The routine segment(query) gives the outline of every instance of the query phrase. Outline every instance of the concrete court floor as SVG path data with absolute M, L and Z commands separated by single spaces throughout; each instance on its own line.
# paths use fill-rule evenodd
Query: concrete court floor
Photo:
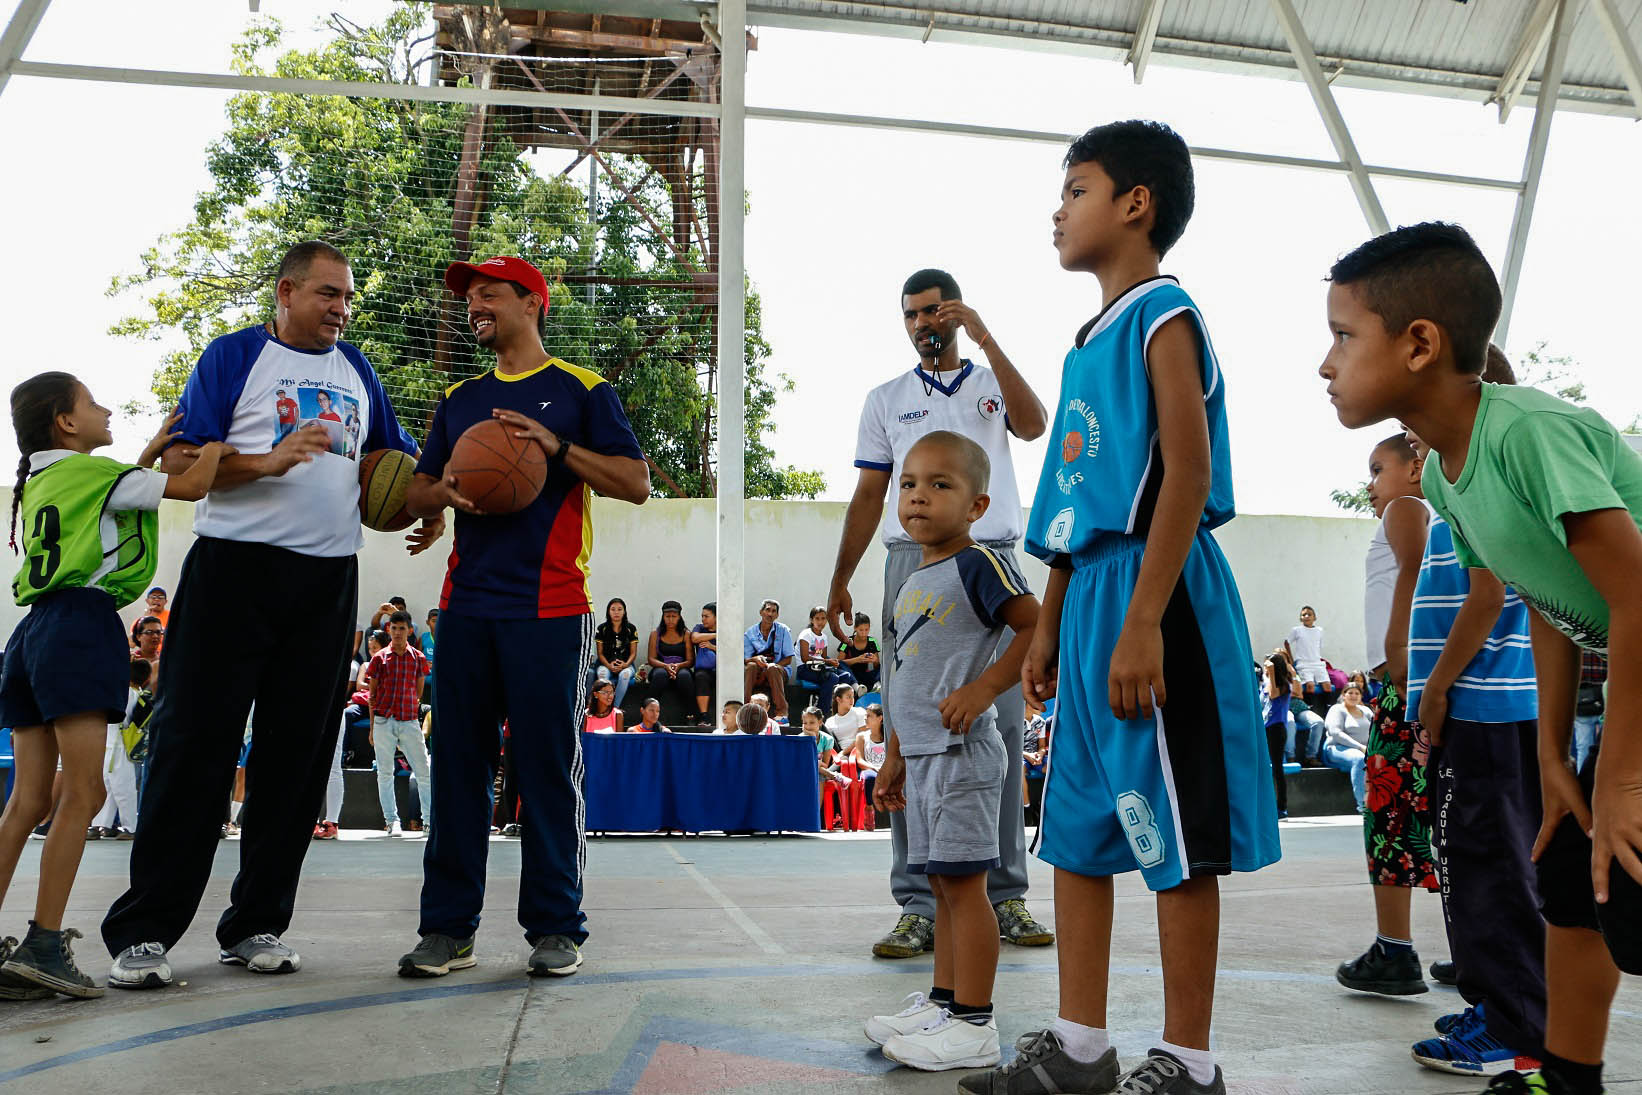
M 234 841 L 223 846 L 201 915 L 172 956 L 178 985 L 153 994 L 111 991 L 100 1001 L 0 1005 L 0 1092 L 327 1092 L 626 1092 L 915 1093 L 955 1091 L 955 1076 L 894 1068 L 861 1038 L 860 1020 L 930 982 L 930 959 L 874 961 L 867 947 L 895 918 L 884 879 L 890 852 L 885 834 L 772 838 L 609 838 L 590 842 L 586 904 L 592 931 L 582 972 L 566 980 L 530 981 L 521 972 L 527 951 L 511 915 L 520 862 L 517 841 L 491 841 L 490 888 L 477 968 L 432 981 L 406 981 L 394 975 L 396 957 L 414 943 L 421 841 L 350 833 L 311 849 L 289 942 L 301 951 L 305 968 L 295 976 L 259 977 L 216 963 L 212 931 L 238 857 Z M 1350 993 L 1333 982 L 1332 967 L 1371 939 L 1370 905 L 1355 818 L 1283 823 L 1284 862 L 1225 882 L 1215 1041 L 1233 1094 L 1478 1093 L 1482 1082 L 1421 1070 L 1407 1048 L 1442 1013 L 1463 1006 L 1451 988 L 1396 1001 Z M 1112 1024 L 1126 1063 L 1155 1041 L 1162 1021 L 1154 904 L 1132 875 L 1119 886 Z M 1055 1013 L 1054 950 L 1004 947 L 996 998 L 1005 1044 Z M 81 963 L 98 977 L 108 968 L 96 933 L 101 914 L 124 884 L 129 844 L 89 844 L 68 920 L 91 936 L 80 944 Z M 1623 986 L 1609 1043 L 1609 1091 L 1642 1095 L 1642 982 Z M 37 868 L 40 843 L 31 842 L 0 925 L 20 936 Z M 1437 898 L 1418 896 L 1416 939 L 1426 962 L 1445 955 Z M 1034 859 L 1032 909 L 1051 921 L 1050 869 Z

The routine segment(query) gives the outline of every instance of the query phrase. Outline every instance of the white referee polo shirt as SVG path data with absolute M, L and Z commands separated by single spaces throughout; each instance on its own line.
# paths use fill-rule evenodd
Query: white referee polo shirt
M 885 545 L 911 542 L 896 513 L 896 483 L 907 451 L 923 436 L 942 429 L 972 439 L 987 453 L 991 466 L 988 510 L 972 528 L 971 535 L 978 541 L 1019 540 L 1023 533 L 1020 501 L 1008 444 L 1008 418 L 998 383 L 991 369 L 964 359 L 957 374 L 944 384 L 919 366 L 869 391 L 860 416 L 855 466 L 891 472 L 891 487 L 880 532 Z

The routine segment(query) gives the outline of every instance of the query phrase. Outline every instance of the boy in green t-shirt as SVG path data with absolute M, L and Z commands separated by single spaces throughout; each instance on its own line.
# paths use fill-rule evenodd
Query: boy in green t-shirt
M 1486 384 L 1479 377 L 1502 300 L 1494 274 L 1469 234 L 1455 225 L 1428 223 L 1399 229 L 1368 242 L 1334 265 L 1327 299 L 1332 345 L 1320 369 L 1341 422 L 1351 429 L 1397 418 L 1433 449 L 1422 478 L 1426 497 L 1449 523 L 1460 566 L 1489 568 L 1536 610 L 1530 624 L 1539 691 L 1539 751 L 1545 817 L 1533 850 L 1546 921 L 1547 1023 L 1543 1067 L 1525 1075 L 1512 1071 L 1496 1076 L 1488 1092 L 1598 1095 L 1609 1013 L 1621 972 L 1642 973 L 1642 661 L 1642 460 L 1601 416 L 1532 389 Z M 1580 772 L 1567 762 L 1582 648 L 1607 654 L 1613 667 L 1606 730 Z

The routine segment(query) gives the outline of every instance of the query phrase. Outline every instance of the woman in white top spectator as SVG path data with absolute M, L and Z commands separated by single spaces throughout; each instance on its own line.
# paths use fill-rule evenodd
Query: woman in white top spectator
M 595 684 L 590 694 L 584 727 L 584 732 L 604 734 L 620 733 L 624 730 L 622 710 L 614 703 L 615 686 L 609 679 L 602 679 Z
M 827 615 L 825 607 L 817 606 L 810 610 L 809 626 L 797 635 L 798 666 L 795 676 L 802 686 L 816 691 L 818 697 L 832 694 L 839 684 L 853 685 L 856 679 L 849 669 L 842 667 L 837 656 L 829 654 L 827 634 Z
M 873 792 L 877 775 L 885 760 L 887 751 L 887 743 L 884 732 L 882 704 L 874 702 L 861 711 L 864 719 L 864 728 L 859 731 L 849 749 L 849 754 L 857 763 L 867 805 L 865 821 L 865 827 L 868 831 L 875 829 L 875 811 L 873 805 Z
M 854 706 L 854 691 L 852 685 L 840 684 L 833 688 L 831 699 L 833 713 L 824 720 L 825 728 L 832 736 L 840 753 L 846 752 L 866 723 L 865 711 Z
M 1347 773 L 1350 777 L 1358 809 L 1364 806 L 1366 787 L 1365 782 L 1366 748 L 1373 716 L 1371 710 L 1363 704 L 1362 690 L 1355 684 L 1348 684 L 1342 693 L 1340 702 L 1331 708 L 1326 719 L 1326 737 L 1322 747 L 1322 758 L 1327 765 Z

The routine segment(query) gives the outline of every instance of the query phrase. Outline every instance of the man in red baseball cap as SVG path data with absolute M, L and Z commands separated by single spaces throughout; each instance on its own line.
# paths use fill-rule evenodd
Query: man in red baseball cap
M 452 264 L 444 279 L 451 292 L 465 299 L 470 326 L 479 344 L 495 354 L 496 368 L 449 387 L 437 408 L 405 503 L 410 512 L 431 515 L 456 508 L 455 539 L 441 601 L 439 658 L 435 662 L 432 815 L 437 820 L 426 849 L 417 946 L 399 960 L 399 972 L 406 977 L 432 977 L 475 966 L 474 943 L 483 902 L 497 725 L 506 717 L 520 791 L 523 862 L 517 917 L 532 950 L 525 966 L 533 976 L 567 976 L 577 971 L 587 930 L 581 907 L 584 853 L 581 730 L 593 634 L 587 565 L 592 549 L 591 492 L 640 504 L 649 494 L 648 466 L 616 392 L 599 374 L 549 355 L 540 335 L 549 292 L 540 270 L 516 257 Z M 506 517 L 486 515 L 460 493 L 459 478 L 447 469 L 454 443 L 469 429 L 494 419 L 505 423 L 513 437 L 539 445 L 549 468 L 536 500 Z

